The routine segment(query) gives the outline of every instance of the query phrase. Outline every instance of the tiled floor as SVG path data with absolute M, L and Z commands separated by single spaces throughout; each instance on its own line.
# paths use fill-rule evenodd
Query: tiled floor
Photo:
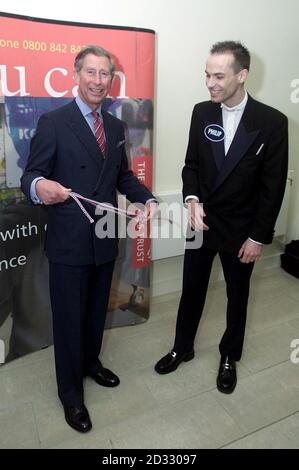
M 290 361 L 292 339 L 299 338 L 299 281 L 277 267 L 257 273 L 253 276 L 246 338 L 243 357 L 238 366 L 238 384 L 234 394 L 226 396 L 218 392 L 215 383 L 219 360 L 218 343 L 224 328 L 225 288 L 222 281 L 213 284 L 210 289 L 204 316 L 200 325 L 195 349 L 196 355 L 194 360 L 180 366 L 177 371 L 169 375 L 160 376 L 153 371 L 154 364 L 172 345 L 179 294 L 169 294 L 152 299 L 150 320 L 144 324 L 106 330 L 102 358 L 105 365 L 120 375 L 121 385 L 115 389 L 102 388 L 89 379 L 85 383 L 86 394 L 85 401 L 90 413 L 94 429 L 86 435 L 79 434 L 66 425 L 61 406 L 56 396 L 56 389 L 52 347 L 32 354 L 0 368 L 0 448 L 95 448 L 99 449 L 158 448 L 299 448 L 299 365 Z

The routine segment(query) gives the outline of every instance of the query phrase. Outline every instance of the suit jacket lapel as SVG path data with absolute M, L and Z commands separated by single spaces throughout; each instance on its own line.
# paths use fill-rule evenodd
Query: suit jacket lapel
M 69 124 L 71 128 L 86 149 L 89 154 L 101 169 L 102 163 L 99 157 L 99 150 L 98 145 L 94 136 L 90 128 L 74 100 L 73 105 L 70 111 L 70 119 Z
M 217 176 L 211 192 L 214 192 L 223 182 L 229 175 L 242 158 L 243 158 L 247 151 L 259 134 L 260 130 L 254 128 L 254 118 L 252 104 L 252 99 L 248 95 L 248 101 L 241 120 L 228 152 L 224 159 L 223 164 Z
M 221 168 L 225 157 L 224 146 L 224 140 L 220 141 L 210 141 L 211 146 L 216 166 L 218 170 L 219 172 Z M 213 110 L 213 111 L 209 117 L 209 120 L 205 121 L 205 128 L 210 125 L 215 124 L 219 125 L 219 126 L 223 127 L 222 114 L 221 109 L 222 108 L 218 107 Z

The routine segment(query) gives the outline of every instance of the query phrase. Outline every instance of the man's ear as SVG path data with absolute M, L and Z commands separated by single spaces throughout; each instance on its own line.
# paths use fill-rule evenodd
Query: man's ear
M 76 83 L 79 84 L 79 76 L 76 70 L 74 70 L 74 72 L 73 77 Z
M 245 83 L 246 80 L 248 76 L 248 71 L 247 69 L 243 69 L 239 72 L 238 77 L 238 81 L 241 83 Z

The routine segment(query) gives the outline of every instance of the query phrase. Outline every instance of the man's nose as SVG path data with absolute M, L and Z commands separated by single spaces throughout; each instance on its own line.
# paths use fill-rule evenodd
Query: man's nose
M 214 81 L 213 77 L 210 77 L 206 79 L 206 84 L 209 89 L 213 87 L 215 83 L 215 79 Z
M 102 77 L 100 73 L 96 74 L 95 75 L 94 80 L 96 84 L 101 84 L 102 80 Z

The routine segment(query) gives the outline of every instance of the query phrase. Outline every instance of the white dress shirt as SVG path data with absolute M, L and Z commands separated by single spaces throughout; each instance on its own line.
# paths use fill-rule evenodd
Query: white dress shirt
M 237 105 L 233 107 L 229 107 L 223 103 L 221 104 L 222 112 L 223 125 L 225 136 L 224 141 L 225 155 L 226 155 L 234 138 L 237 129 L 243 114 L 246 105 L 248 100 L 248 95 L 245 90 L 245 96 L 243 100 Z

